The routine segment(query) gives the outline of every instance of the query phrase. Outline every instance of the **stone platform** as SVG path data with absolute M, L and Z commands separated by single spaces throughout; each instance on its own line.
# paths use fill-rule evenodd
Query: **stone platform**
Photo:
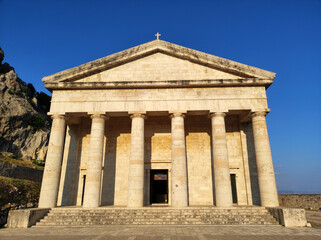
M 202 226 L 198 225 L 188 226 L 161 226 L 123 225 L 109 225 L 105 226 L 88 226 L 68 227 L 64 226 L 58 227 L 34 227 L 26 229 L 0 229 L 0 240 L 7 240 L 90 240 L 160 240 L 235 240 L 314 240 L 321 239 L 321 229 L 301 227 L 291 228 L 286 228 L 279 225 L 249 226 Z
M 45 226 L 61 226 L 116 225 L 277 225 L 278 223 L 271 215 L 265 207 L 248 207 L 219 208 L 215 207 L 196 207 L 180 208 L 162 207 L 126 208 L 104 207 L 88 209 L 72 207 L 63 207 L 51 209 L 47 216 L 40 220 L 36 225 L 36 227 Z

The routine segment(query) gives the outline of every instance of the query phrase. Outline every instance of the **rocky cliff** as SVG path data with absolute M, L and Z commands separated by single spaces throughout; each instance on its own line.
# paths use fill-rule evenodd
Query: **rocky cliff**
M 49 109 L 50 101 L 50 97 L 42 92 L 38 94 L 32 84 L 27 84 L 20 79 L 12 67 L 7 63 L 2 63 L 5 55 L 0 47 L 0 152 L 10 152 L 24 159 L 44 159 L 46 154 L 51 122 L 49 117 L 46 114 Z

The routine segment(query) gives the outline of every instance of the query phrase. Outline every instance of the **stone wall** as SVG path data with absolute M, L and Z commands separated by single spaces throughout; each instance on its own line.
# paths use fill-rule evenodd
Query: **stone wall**
M 0 176 L 15 178 L 23 179 L 37 182 L 41 182 L 42 178 L 43 172 L 42 170 L 34 169 L 26 167 L 16 165 L 4 162 L 0 162 Z
M 317 210 L 321 209 L 321 194 L 279 194 L 279 202 L 280 206 L 300 208 Z

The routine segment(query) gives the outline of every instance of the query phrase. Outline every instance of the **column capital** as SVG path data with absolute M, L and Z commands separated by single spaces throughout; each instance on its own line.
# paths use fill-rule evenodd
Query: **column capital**
M 90 114 L 90 118 L 92 119 L 97 118 L 101 118 L 105 120 L 108 120 L 109 118 L 110 117 L 106 114 L 94 113 L 92 114 Z
M 212 112 L 214 113 L 209 113 L 208 117 L 209 115 L 209 118 L 218 117 L 225 117 L 226 115 L 226 113 L 224 112 Z
M 52 114 L 54 115 L 50 115 L 50 116 L 52 120 L 57 119 L 65 119 L 65 115 L 59 114 Z
M 266 111 L 257 111 L 255 112 L 251 112 L 250 115 L 251 119 L 252 118 L 260 116 L 264 117 L 269 113 Z
M 185 118 L 186 117 L 186 113 L 182 112 L 175 112 L 171 113 L 169 117 L 172 118 L 178 117 L 182 117 Z
M 146 119 L 147 117 L 145 113 L 140 113 L 136 112 L 138 113 L 131 113 L 130 116 L 131 119 L 136 118 L 141 118 Z

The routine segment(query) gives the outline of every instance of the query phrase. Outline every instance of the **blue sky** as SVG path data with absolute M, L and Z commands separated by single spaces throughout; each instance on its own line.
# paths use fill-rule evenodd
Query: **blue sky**
M 301 193 L 321 193 L 321 0 L 283 0 L 259 1 L 255 0 L 171 1 L 150 1 L 64 0 L 27 0 L 0 0 L 0 45 L 6 53 L 5 61 L 14 66 L 21 79 L 34 85 L 38 91 L 46 91 L 40 78 L 155 39 L 154 34 L 159 31 L 163 40 L 278 73 L 273 84 L 267 91 L 269 106 L 272 110 L 267 119 L 278 189 Z

